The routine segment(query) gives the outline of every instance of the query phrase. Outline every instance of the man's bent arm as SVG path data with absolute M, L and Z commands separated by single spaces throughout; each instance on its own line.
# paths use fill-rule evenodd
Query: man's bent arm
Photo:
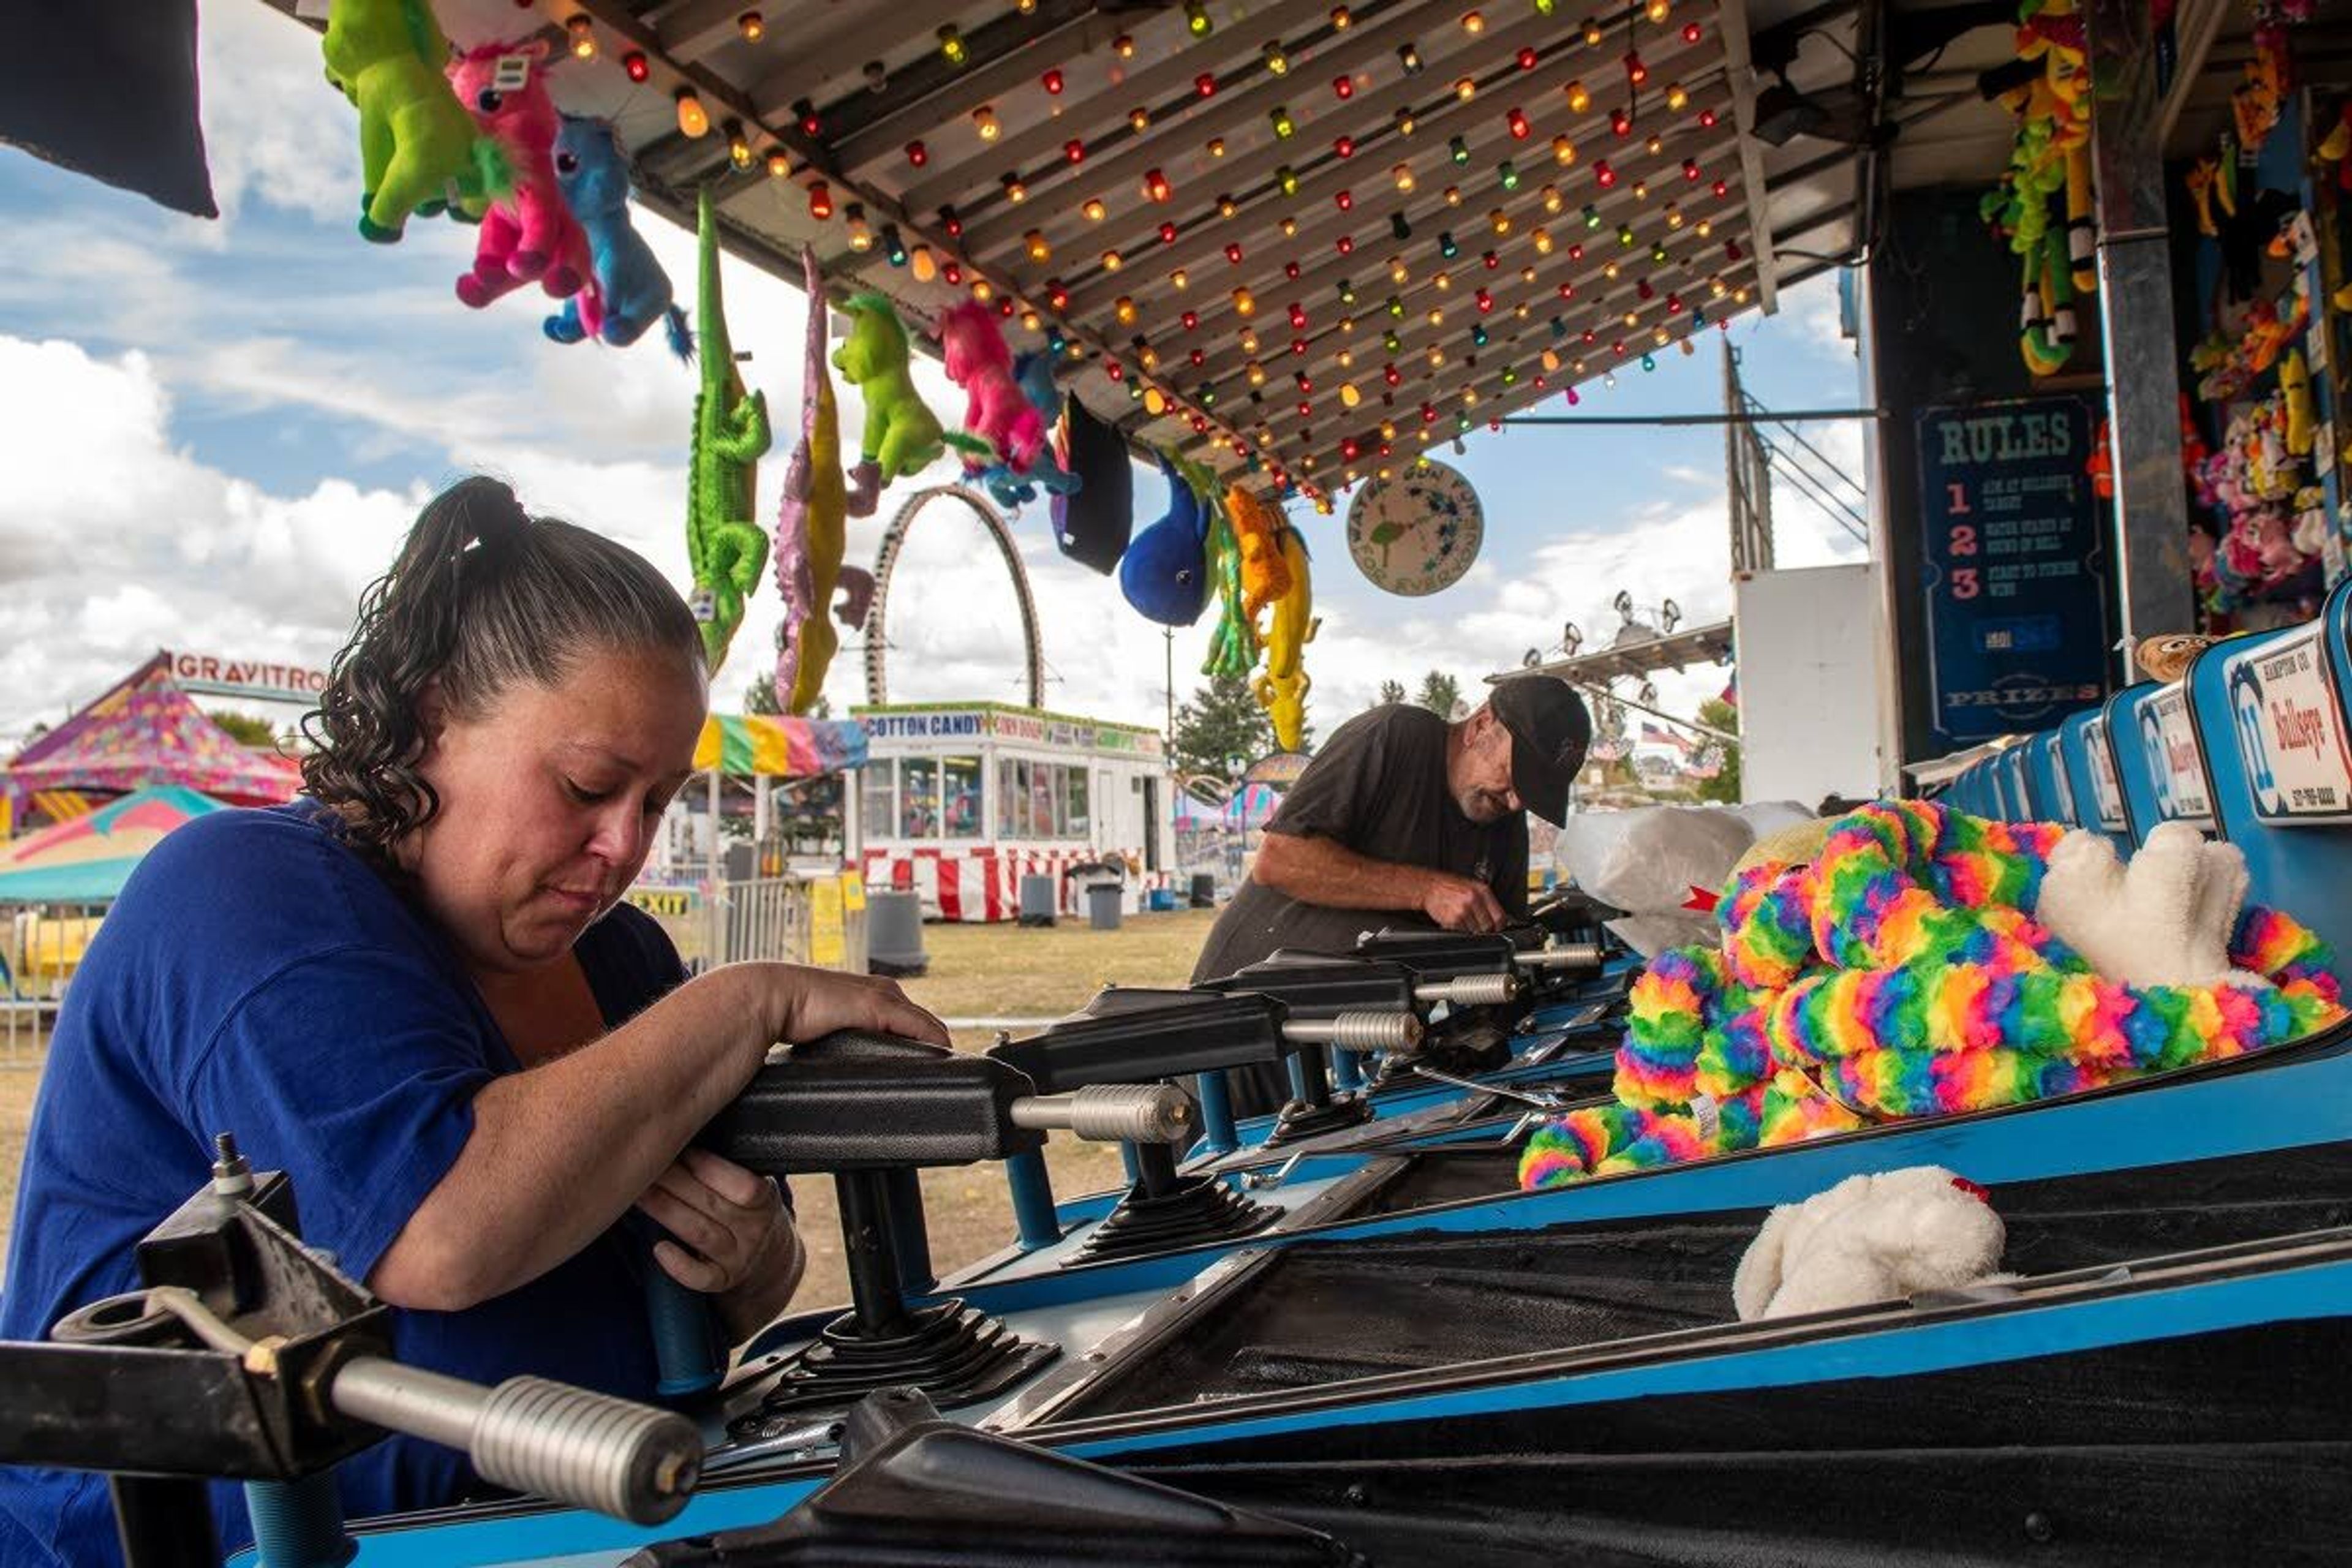
M 1330 908 L 1389 910 L 1420 910 L 1434 879 L 1444 875 L 1426 868 L 1375 859 L 1360 854 L 1330 838 L 1267 832 L 1251 873 L 1255 881 L 1296 900 Z

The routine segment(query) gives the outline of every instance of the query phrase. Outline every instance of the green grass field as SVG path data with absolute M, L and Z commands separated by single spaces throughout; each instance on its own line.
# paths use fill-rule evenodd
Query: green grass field
M 905 984 L 913 999 L 946 1017 L 1052 1017 L 1077 1009 L 1107 982 L 1133 986 L 1182 985 L 1213 918 L 1205 911 L 1130 917 L 1118 932 L 1097 932 L 1066 921 L 1054 928 L 935 925 L 925 930 L 930 973 Z M 933 1257 L 942 1273 L 991 1253 L 1012 1239 L 1013 1228 L 1003 1173 L 993 1166 L 924 1173 L 923 1179 Z M 792 1183 L 811 1262 L 801 1301 L 811 1306 L 846 1300 L 831 1182 L 803 1176 Z M 16 1174 L 38 1076 L 35 1068 L 0 1068 L 0 1246 L 13 1214 Z M 1055 1136 L 1049 1142 L 1047 1157 L 1058 1194 L 1068 1196 L 1109 1187 L 1123 1180 L 1116 1150 Z M 980 1050 L 992 1042 L 991 1031 L 959 1031 L 959 1047 Z

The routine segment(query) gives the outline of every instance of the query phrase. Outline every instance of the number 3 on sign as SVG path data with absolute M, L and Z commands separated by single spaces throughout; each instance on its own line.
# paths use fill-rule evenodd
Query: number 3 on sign
M 1972 556 L 1978 552 L 1977 537 L 1972 525 L 1959 524 L 1952 527 L 1948 533 L 1948 552 L 1954 556 Z
M 1970 515 L 1971 510 L 1969 504 L 1965 483 L 1957 482 L 1948 482 L 1948 515 L 1958 516 Z
M 1979 595 L 1980 589 L 1978 574 L 1975 568 L 1957 568 L 1951 574 L 1951 588 L 1953 597 L 1957 600 L 1969 600 Z

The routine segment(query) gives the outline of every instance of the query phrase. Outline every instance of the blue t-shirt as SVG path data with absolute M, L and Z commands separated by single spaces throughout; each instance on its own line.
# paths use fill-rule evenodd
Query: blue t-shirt
M 520 1065 L 445 937 L 337 837 L 313 802 L 282 808 L 226 811 L 184 825 L 145 858 L 92 941 L 62 1006 L 30 1128 L 0 1301 L 0 1338 L 41 1341 L 60 1316 L 94 1300 L 137 1288 L 133 1245 L 208 1181 L 214 1133 L 231 1131 L 254 1169 L 289 1173 L 306 1244 L 332 1251 L 345 1275 L 362 1281 L 470 1136 L 474 1094 Z M 628 1397 L 652 1398 L 658 1379 L 642 1294 L 646 1253 L 616 1228 L 530 1285 L 462 1312 L 394 1311 L 395 1352 L 405 1362 L 487 1384 L 530 1373 Z M 79 1568 L 120 1561 L 107 1487 L 100 1474 L 0 1468 L 0 1568 Z M 605 1021 L 616 1026 L 684 978 L 675 949 L 649 917 L 623 905 L 588 929 L 574 948 Z M 394 1437 L 342 1463 L 338 1471 L 347 1515 L 355 1518 L 457 1501 L 474 1482 L 463 1457 L 438 1446 Z M 232 1548 L 250 1539 L 240 1488 L 214 1487 L 215 1520 Z

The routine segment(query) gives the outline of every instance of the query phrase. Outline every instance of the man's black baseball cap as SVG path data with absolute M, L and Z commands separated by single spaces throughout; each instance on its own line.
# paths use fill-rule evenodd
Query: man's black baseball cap
M 1584 700 L 1568 683 L 1554 677 L 1531 675 L 1509 678 L 1496 683 L 1488 700 L 1489 708 L 1513 738 L 1513 788 L 1528 808 L 1557 826 L 1564 823 L 1573 779 L 1584 763 L 1591 734 L 1591 720 Z

